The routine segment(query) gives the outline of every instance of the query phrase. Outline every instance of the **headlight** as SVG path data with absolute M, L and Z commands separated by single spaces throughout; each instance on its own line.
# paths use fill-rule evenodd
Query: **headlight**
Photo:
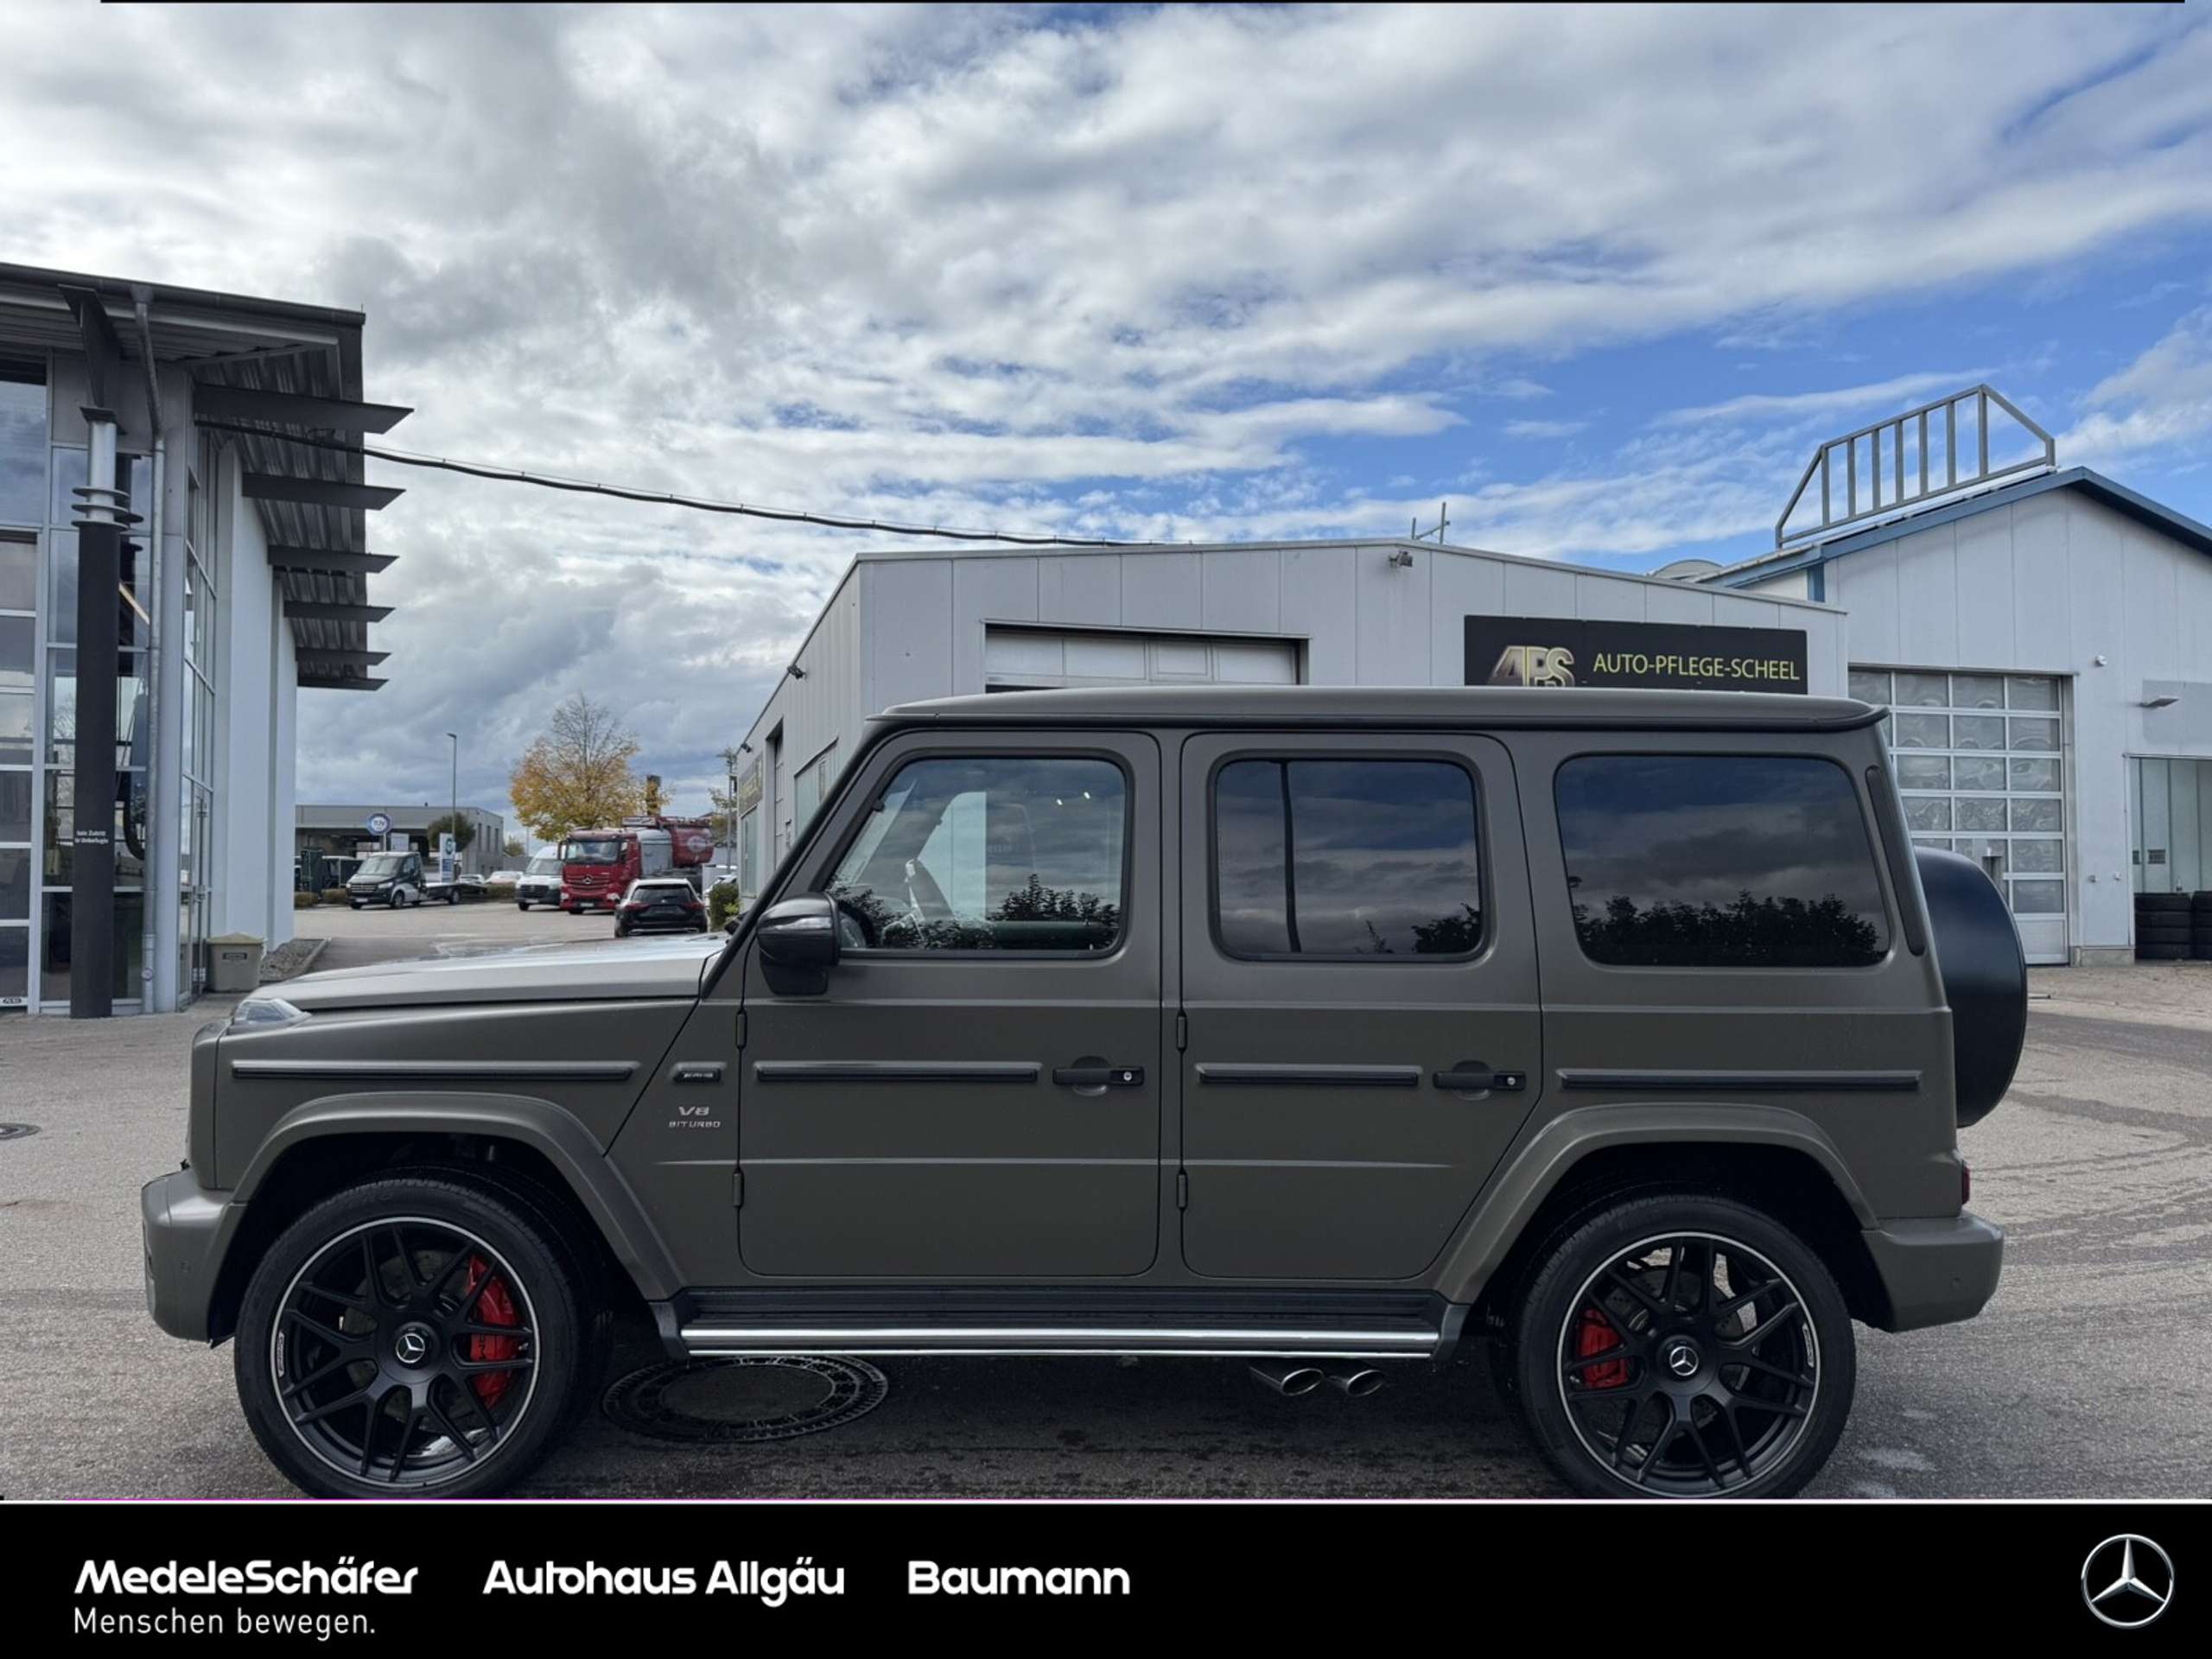
M 292 1026 L 308 1020 L 310 1016 L 304 1011 L 280 997 L 256 995 L 242 1000 L 232 1013 L 227 1029 L 233 1032 L 268 1029 Z

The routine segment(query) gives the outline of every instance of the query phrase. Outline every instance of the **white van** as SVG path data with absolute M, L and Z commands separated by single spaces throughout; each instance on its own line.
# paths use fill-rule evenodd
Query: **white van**
M 537 903 L 557 906 L 561 899 L 562 864 L 557 844 L 531 856 L 515 887 L 517 908 L 526 911 Z

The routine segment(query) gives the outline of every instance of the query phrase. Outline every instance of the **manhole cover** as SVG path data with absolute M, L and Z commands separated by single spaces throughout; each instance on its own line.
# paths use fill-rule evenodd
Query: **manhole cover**
M 741 1444 L 789 1439 L 843 1425 L 871 1412 L 887 1395 L 887 1379 L 873 1366 L 852 1358 L 806 1356 L 757 1356 L 657 1364 L 632 1372 L 613 1383 L 604 1395 L 601 1409 L 615 1424 L 642 1434 L 690 1443 Z
M 0 1141 L 28 1137 L 38 1132 L 37 1126 L 21 1122 L 0 1122 Z

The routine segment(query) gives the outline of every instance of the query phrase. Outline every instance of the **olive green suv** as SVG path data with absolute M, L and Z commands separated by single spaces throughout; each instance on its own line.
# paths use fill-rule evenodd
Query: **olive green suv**
M 300 1486 L 328 1494 L 488 1494 L 523 1474 L 594 1392 L 605 1332 L 625 1309 L 651 1319 L 669 1355 L 1088 1354 L 1231 1357 L 1287 1395 L 1332 1379 L 1350 1395 L 1481 1343 L 1541 1452 L 1571 1487 L 1591 1495 L 1773 1496 L 1797 1490 L 1835 1446 L 1853 1395 L 1854 1321 L 1895 1332 L 1973 1316 L 1995 1288 L 2002 1234 L 1971 1212 L 1957 1135 L 2005 1093 L 2024 1030 L 2025 971 L 2002 899 L 1974 865 L 1909 842 L 1874 708 L 1792 696 L 1594 690 L 1142 688 L 973 697 L 898 708 L 874 720 L 774 876 L 725 938 L 559 949 L 315 975 L 245 1001 L 194 1045 L 187 1164 L 144 1190 L 148 1300 L 163 1330 L 234 1347 L 240 1400 L 267 1453 Z

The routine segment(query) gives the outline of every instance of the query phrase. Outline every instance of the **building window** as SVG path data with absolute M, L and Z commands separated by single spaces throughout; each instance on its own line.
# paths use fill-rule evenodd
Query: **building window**
M 739 832 L 740 887 L 741 895 L 748 903 L 757 897 L 760 889 L 760 810 L 757 806 L 741 816 Z
M 1437 760 L 1352 760 L 1288 758 L 1237 760 L 1220 767 L 1213 784 L 1213 894 L 1217 937 L 1227 954 L 1255 958 L 1465 956 L 1481 944 L 1482 905 L 1474 779 L 1461 765 Z
M 1792 756 L 1640 755 L 1587 756 L 1565 762 L 1556 775 L 1555 795 L 1572 911 L 1582 950 L 1595 962 L 1614 965 L 1740 969 L 1859 967 L 1879 961 L 1886 949 L 1886 917 L 1860 801 L 1847 772 L 1830 760 Z
M 849 942 L 861 948 L 892 950 L 1101 952 L 1116 945 L 1121 929 L 1128 793 L 1120 767 L 1101 759 L 1008 756 L 918 759 L 900 767 L 843 856 L 829 887 L 850 930 Z
M 42 364 L 0 359 L 0 524 L 35 526 L 42 523 L 48 482 L 48 396 Z
M 803 831 L 820 805 L 829 783 L 835 776 L 837 745 L 834 741 L 799 771 L 793 781 L 793 820 L 796 830 Z

